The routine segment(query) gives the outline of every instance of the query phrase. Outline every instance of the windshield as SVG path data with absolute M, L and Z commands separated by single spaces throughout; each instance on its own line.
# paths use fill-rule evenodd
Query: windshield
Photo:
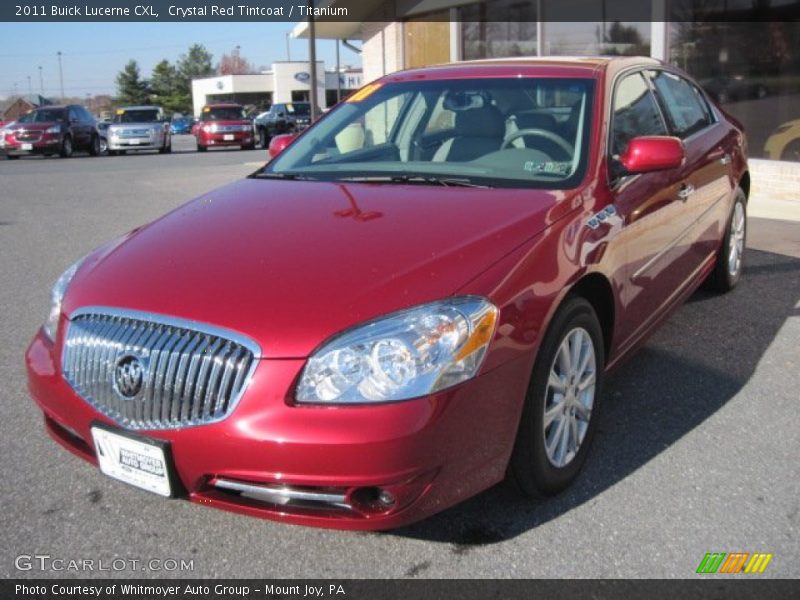
M 119 109 L 116 113 L 114 120 L 115 123 L 143 123 L 156 122 L 160 121 L 161 117 L 160 111 L 157 109 Z
M 246 120 L 246 115 L 244 109 L 240 107 L 207 107 L 203 109 L 202 117 L 202 121 L 214 121 L 237 120 Z
M 306 116 L 310 115 L 310 104 L 306 103 L 287 103 L 286 108 L 287 112 L 292 115 L 302 116 Z
M 45 109 L 41 110 L 34 110 L 19 118 L 17 122 L 22 123 L 39 123 L 65 121 L 66 120 L 65 111 L 62 109 Z
M 487 78 L 371 84 L 351 96 L 265 167 L 260 176 L 304 178 L 324 180 L 383 181 L 461 182 L 467 184 L 507 187 L 569 188 L 578 184 L 586 168 L 594 81 L 588 78 Z

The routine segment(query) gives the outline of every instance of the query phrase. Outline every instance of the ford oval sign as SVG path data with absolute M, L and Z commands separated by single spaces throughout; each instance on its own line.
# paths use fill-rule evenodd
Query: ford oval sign
M 302 82 L 304 83 L 309 81 L 311 77 L 311 75 L 307 72 L 297 72 L 299 73 L 295 73 L 294 77 L 297 81 Z

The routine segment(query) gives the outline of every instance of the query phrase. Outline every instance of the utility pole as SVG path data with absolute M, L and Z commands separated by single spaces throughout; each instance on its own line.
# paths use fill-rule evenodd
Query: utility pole
M 63 75 L 62 62 L 62 52 L 58 50 L 57 54 L 58 58 L 59 70 L 60 85 L 61 99 L 63 101 L 65 96 L 64 93 Z
M 38 66 L 40 85 L 40 94 L 43 98 L 44 96 L 43 75 L 42 76 L 42 65 Z
M 285 35 L 286 44 L 286 48 L 287 62 L 291 62 L 290 41 L 291 32 L 286 32 Z
M 32 90 L 32 86 L 31 77 L 29 74 L 27 77 L 28 86 L 29 96 L 31 96 L 33 95 Z
M 318 117 L 319 109 L 317 95 L 317 76 L 316 53 L 316 46 L 315 23 L 313 14 L 314 6 L 313 0 L 309 0 L 309 45 L 310 67 L 310 109 L 312 122 Z

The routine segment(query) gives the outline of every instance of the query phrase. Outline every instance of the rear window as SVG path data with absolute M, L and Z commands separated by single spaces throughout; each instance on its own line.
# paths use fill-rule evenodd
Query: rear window
M 236 120 L 246 120 L 246 115 L 244 109 L 240 107 L 207 107 L 203 109 L 202 118 L 203 121 L 213 121 Z

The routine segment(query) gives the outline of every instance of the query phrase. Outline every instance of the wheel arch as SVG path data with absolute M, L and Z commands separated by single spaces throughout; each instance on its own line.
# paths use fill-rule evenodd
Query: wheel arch
M 611 351 L 614 334 L 616 311 L 613 290 L 610 282 L 602 273 L 592 272 L 585 275 L 572 286 L 562 302 L 571 297 L 577 296 L 583 298 L 591 304 L 598 318 L 603 336 L 604 351 L 607 363 Z
M 742 175 L 738 183 L 738 185 L 744 192 L 746 198 L 749 199 L 750 193 L 750 186 L 751 182 L 749 170 L 745 170 Z

